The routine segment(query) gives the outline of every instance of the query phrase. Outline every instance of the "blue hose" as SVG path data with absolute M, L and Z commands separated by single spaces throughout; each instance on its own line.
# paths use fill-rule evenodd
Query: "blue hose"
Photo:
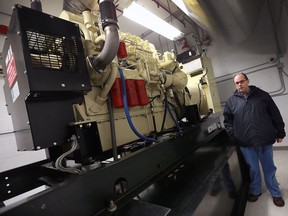
M 127 97 L 126 87 L 125 80 L 123 72 L 121 68 L 119 68 L 119 72 L 121 80 L 123 93 L 123 98 L 125 114 L 130 127 L 135 134 L 140 138 L 144 140 L 152 142 L 156 142 L 156 139 L 150 138 L 143 135 L 138 132 L 134 126 L 131 120 L 131 119 L 128 108 Z
M 172 112 L 168 102 L 167 95 L 166 93 L 164 94 L 165 98 L 165 102 L 166 108 L 167 108 L 170 115 L 174 123 L 178 129 L 181 134 L 182 131 L 179 125 Z

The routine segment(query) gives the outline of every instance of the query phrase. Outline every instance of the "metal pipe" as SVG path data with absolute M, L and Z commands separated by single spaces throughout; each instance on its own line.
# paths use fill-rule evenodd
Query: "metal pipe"
M 172 13 L 171 12 L 169 8 L 168 8 L 162 3 L 157 0 L 151 0 L 157 4 L 157 6 L 160 6 L 162 8 L 172 16 L 176 19 L 182 24 L 183 24 L 184 27 L 186 27 L 185 23 Z
M 39 0 L 31 0 L 31 8 L 35 10 L 40 11 L 42 12 L 42 8 L 41 1 Z
M 111 94 L 109 94 L 108 99 L 107 105 L 108 107 L 109 113 L 110 125 L 111 135 L 112 145 L 112 149 L 114 161 L 117 161 L 118 159 L 117 145 L 116 140 L 115 121 L 114 123 L 114 113 L 112 101 Z
M 97 57 L 93 56 L 88 58 L 90 62 L 92 67 L 97 71 L 102 73 L 108 64 L 110 64 L 116 55 L 118 51 L 119 43 L 119 37 L 117 19 L 115 6 L 112 0 L 100 0 L 99 2 L 101 18 L 103 29 L 105 33 L 105 43 L 103 48 L 101 52 Z
M 119 43 L 119 39 L 118 28 L 114 26 L 108 26 L 104 29 L 106 37 L 104 46 L 101 52 L 98 56 L 89 57 L 89 60 L 92 66 L 95 70 L 99 72 L 103 72 L 106 67 L 113 59 L 116 55 L 118 50 Z
M 281 64 L 279 68 L 278 64 L 277 67 L 278 72 L 281 85 L 281 88 L 278 90 L 270 92 L 269 93 L 272 97 L 275 96 L 283 94 L 286 90 L 285 82 L 284 80 L 283 73 L 283 69 L 284 65 L 282 64 L 283 67 L 281 67 Z M 281 63 L 279 62 L 280 65 Z
M 116 78 L 117 78 L 118 70 L 118 64 L 116 62 L 112 62 L 111 65 L 111 72 L 109 73 L 109 77 L 103 88 L 100 93 L 96 96 L 95 100 L 99 105 L 103 105 L 104 102 L 106 102 L 107 98 L 108 95 Z
M 240 69 L 242 70 L 235 71 L 231 73 L 216 77 L 215 78 L 215 79 L 217 82 L 218 83 L 232 79 L 231 78 L 231 76 L 233 76 L 238 73 L 240 72 L 244 72 L 247 74 L 255 71 L 253 70 L 249 72 L 245 72 L 246 71 L 259 67 L 264 65 L 271 64 L 270 62 L 263 62 L 265 63 L 261 63 L 247 68 Z M 258 71 L 264 69 L 270 68 L 270 66 L 262 68 L 259 69 L 256 69 L 256 71 Z M 277 62 L 276 64 L 272 65 L 272 67 L 277 66 Z M 227 77 L 229 78 L 221 79 L 225 77 Z M 222 80 L 219 80 L 220 79 Z M 217 81 L 218 80 L 220 81 Z
M 154 33 L 154 31 L 150 30 L 145 31 L 142 35 L 141 33 L 141 38 L 146 38 L 147 37 L 152 33 Z M 179 10 L 174 13 L 173 14 L 173 16 L 178 16 L 178 14 L 181 14 L 184 13 L 180 10 Z M 170 22 L 171 21 L 171 17 L 172 15 L 171 15 L 164 19 L 166 22 Z
M 103 72 L 107 65 L 109 65 L 117 54 L 119 43 L 118 23 L 117 19 L 115 6 L 112 0 L 99 0 L 100 13 L 103 31 L 105 32 L 105 43 L 103 48 L 99 55 L 95 56 L 89 56 L 88 59 L 91 65 L 95 70 L 99 72 Z M 94 0 L 64 0 L 63 5 L 63 9 L 73 13 L 80 14 L 84 11 L 88 9 L 94 12 L 98 7 L 98 3 Z
M 282 92 L 275 94 L 271 95 L 271 97 L 283 96 L 288 94 L 288 92 L 285 93 L 286 89 L 285 81 L 284 80 L 283 73 L 287 78 L 288 76 L 284 70 L 282 69 L 284 68 L 278 68 L 281 81 L 282 85 L 283 87 L 284 85 L 284 90 L 283 88 Z
M 279 78 L 281 85 L 279 89 L 277 90 L 275 90 L 268 93 L 272 96 L 274 95 L 272 94 L 276 95 L 284 93 L 286 89 L 284 79 L 283 80 L 283 75 L 281 69 L 278 69 Z
M 245 73 L 248 74 L 249 74 L 261 71 L 265 69 L 274 68 L 272 67 L 277 67 L 280 81 L 281 85 L 281 87 L 277 90 L 270 92 L 267 93 L 271 94 L 271 97 L 281 96 L 283 95 L 287 95 L 288 93 L 284 93 L 286 90 L 285 82 L 283 76 L 283 72 L 286 76 L 286 74 L 283 70 L 283 68 L 278 68 L 277 64 L 275 65 L 274 65 L 259 69 L 248 72 Z M 220 81 L 217 81 L 216 84 L 218 84 L 218 83 L 230 80 L 232 78 L 228 78 Z M 227 102 L 225 101 L 224 101 L 219 102 L 223 105 Z M 273 93 L 275 94 L 272 94 Z
M 275 23 L 272 13 L 271 5 L 270 4 L 270 0 L 267 0 L 268 7 L 271 20 L 272 24 L 274 37 L 276 45 L 277 51 L 277 57 L 281 57 L 283 56 L 283 52 L 281 50 L 278 36 L 276 28 L 276 24 L 278 23 Z

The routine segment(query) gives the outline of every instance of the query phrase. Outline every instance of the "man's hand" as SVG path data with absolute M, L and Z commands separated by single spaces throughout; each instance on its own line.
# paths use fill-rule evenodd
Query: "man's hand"
M 276 142 L 279 143 L 281 143 L 283 140 L 283 138 L 276 138 Z

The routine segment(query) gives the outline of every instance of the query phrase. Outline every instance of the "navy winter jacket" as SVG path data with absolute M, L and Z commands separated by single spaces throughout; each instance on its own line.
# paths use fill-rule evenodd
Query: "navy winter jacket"
M 230 136 L 234 138 L 238 145 L 246 147 L 263 146 L 275 143 L 275 138 L 284 138 L 286 134 L 284 128 L 285 125 L 279 110 L 273 100 L 271 96 L 266 92 L 262 90 L 255 86 L 249 86 L 250 90 L 248 95 L 246 99 L 241 93 L 236 90 L 232 96 L 226 102 L 223 114 L 224 116 L 224 125 L 227 132 Z

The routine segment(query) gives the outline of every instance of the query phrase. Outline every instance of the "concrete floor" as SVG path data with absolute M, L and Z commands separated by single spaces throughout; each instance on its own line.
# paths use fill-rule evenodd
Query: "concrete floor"
M 278 207 L 274 205 L 272 198 L 270 194 L 267 190 L 265 183 L 263 182 L 263 189 L 262 194 L 259 198 L 258 201 L 254 203 L 248 202 L 247 203 L 244 216 L 287 216 L 288 214 L 288 172 L 287 168 L 288 160 L 287 154 L 288 156 L 288 148 L 286 147 L 280 148 L 282 147 L 275 147 L 274 150 L 274 161 L 277 168 L 276 177 L 279 183 L 281 191 L 282 191 L 282 196 L 286 203 L 284 207 Z M 263 177 L 262 180 L 263 181 Z

